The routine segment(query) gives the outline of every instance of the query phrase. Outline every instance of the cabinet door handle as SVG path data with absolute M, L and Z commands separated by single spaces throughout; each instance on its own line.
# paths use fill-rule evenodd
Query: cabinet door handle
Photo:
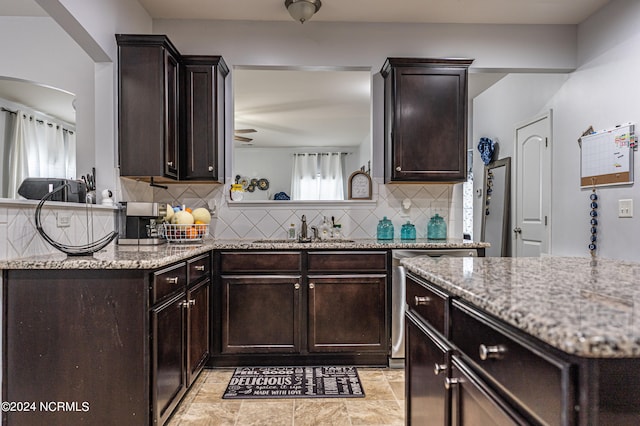
M 194 269 L 197 271 L 203 271 L 205 270 L 205 266 L 203 265 L 195 265 Z
M 213 172 L 214 170 L 213 166 L 208 166 L 208 170 L 209 172 Z
M 190 299 L 188 304 L 190 305 L 188 306 L 195 306 L 196 304 L 196 300 L 194 299 Z
M 432 300 L 430 297 L 426 296 L 415 296 L 414 300 L 416 306 L 424 305 L 428 305 Z
M 447 368 L 447 365 L 445 364 L 440 364 L 436 363 L 434 367 L 434 373 L 436 376 L 443 372 L 446 372 Z
M 300 289 L 300 285 L 299 283 L 295 283 L 294 285 L 294 289 L 296 290 Z
M 179 280 L 179 278 L 177 277 L 167 277 L 166 280 L 167 283 L 172 284 L 178 284 Z
M 445 389 L 449 390 L 450 389 L 458 385 L 464 381 L 460 378 L 445 378 L 444 385 Z
M 482 344 L 479 347 L 479 353 L 480 359 L 484 361 L 488 359 L 502 359 L 507 351 L 507 348 L 503 345 L 499 345 L 489 346 Z
M 394 169 L 399 172 L 402 170 L 400 166 L 398 166 Z
M 310 283 L 309 286 L 310 289 L 314 289 L 315 288 L 315 284 L 314 283 Z
M 167 162 L 167 166 L 169 167 L 173 167 L 174 165 L 174 163 L 172 162 Z

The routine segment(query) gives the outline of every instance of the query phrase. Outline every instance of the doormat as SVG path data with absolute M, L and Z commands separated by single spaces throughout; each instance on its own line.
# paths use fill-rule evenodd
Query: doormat
M 356 368 L 347 366 L 318 366 L 314 367 L 295 366 L 291 367 L 246 367 L 236 368 L 222 399 L 280 398 L 328 398 L 337 397 L 344 398 L 365 396 Z

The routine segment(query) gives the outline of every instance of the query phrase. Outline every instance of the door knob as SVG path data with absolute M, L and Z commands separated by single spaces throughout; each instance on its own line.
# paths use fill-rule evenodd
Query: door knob
M 517 227 L 513 229 L 514 232 L 520 234 L 522 233 L 522 229 L 519 227 Z

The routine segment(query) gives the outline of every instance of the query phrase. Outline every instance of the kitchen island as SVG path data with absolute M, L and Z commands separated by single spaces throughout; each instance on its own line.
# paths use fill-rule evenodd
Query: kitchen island
M 540 257 L 534 258 L 413 258 L 401 261 L 410 272 L 407 293 L 408 312 L 407 417 L 409 423 L 419 424 L 426 419 L 425 410 L 439 413 L 443 423 L 484 419 L 494 424 L 512 424 L 615 425 L 640 424 L 640 264 L 606 259 L 586 258 Z
M 0 261 L 3 272 L 3 401 L 28 402 L 30 411 L 9 410 L 3 414 L 4 424 L 164 424 L 204 366 L 342 363 L 365 365 L 385 365 L 389 353 L 388 306 L 391 250 L 399 248 L 484 249 L 488 244 L 457 240 L 412 242 L 365 240 L 303 243 L 284 241 L 206 240 L 201 244 L 169 244 L 149 247 L 113 246 L 89 256 L 68 257 L 62 254 Z M 40 407 L 40 401 L 61 402 L 48 412 Z

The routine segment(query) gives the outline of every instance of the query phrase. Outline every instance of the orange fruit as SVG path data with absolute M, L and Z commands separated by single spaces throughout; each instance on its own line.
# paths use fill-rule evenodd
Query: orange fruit
M 186 210 L 184 211 L 191 213 L 192 213 L 192 209 L 188 207 L 184 209 Z
M 198 237 L 198 232 L 195 226 L 191 226 L 186 229 L 186 238 L 190 239 L 194 239 Z

